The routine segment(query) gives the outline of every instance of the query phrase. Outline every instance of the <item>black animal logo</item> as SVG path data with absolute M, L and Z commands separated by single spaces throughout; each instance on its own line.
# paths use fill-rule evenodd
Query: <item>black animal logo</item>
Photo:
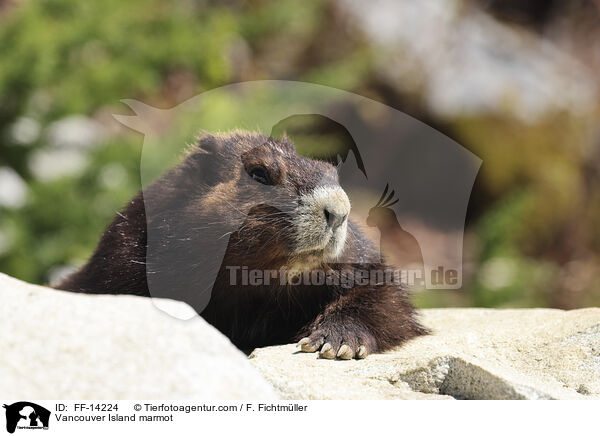
M 6 410 L 6 428 L 9 433 L 14 433 L 17 427 L 32 428 L 42 428 L 47 429 L 49 424 L 49 420 L 51 412 L 45 408 L 34 403 L 23 401 L 3 406 Z
M 370 209 L 366 224 L 371 227 L 377 227 L 380 232 L 380 244 L 381 250 L 385 253 L 393 256 L 396 264 L 403 270 L 413 269 L 418 269 L 423 270 L 423 258 L 420 246 L 414 236 L 402 228 L 394 211 L 391 207 L 399 201 L 399 199 L 394 199 L 395 192 L 393 189 L 386 198 L 390 184 L 386 184 L 384 191 L 376 205 Z
M 330 135 L 335 134 L 341 143 L 341 149 L 334 149 L 323 155 L 317 157 L 309 156 L 330 162 L 332 165 L 337 166 L 346 161 L 350 153 L 353 153 L 358 168 L 364 175 L 368 179 L 364 161 L 359 149 L 352 136 L 344 126 L 328 117 L 318 114 L 297 114 L 284 119 L 276 124 L 271 131 L 271 137 L 282 137 L 286 136 L 286 131 L 285 127 L 289 124 L 292 128 L 297 124 L 303 127 L 293 129 L 296 134 L 321 134 Z

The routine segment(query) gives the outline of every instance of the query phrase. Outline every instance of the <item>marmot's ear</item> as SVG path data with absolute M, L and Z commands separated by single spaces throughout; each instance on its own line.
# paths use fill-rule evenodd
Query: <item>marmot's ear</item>
M 287 134 L 287 130 L 284 130 L 281 137 L 280 143 L 289 148 L 292 152 L 296 152 L 296 150 L 292 140 Z
M 221 169 L 217 157 L 222 147 L 222 141 L 218 138 L 208 133 L 204 132 L 201 136 L 199 136 L 187 157 L 186 161 L 193 169 L 195 183 L 199 183 L 203 185 L 213 186 L 220 181 L 219 176 Z
M 209 133 L 203 132 L 199 137 L 196 142 L 196 150 L 202 153 L 211 154 L 217 154 L 221 147 L 221 143 L 216 137 Z

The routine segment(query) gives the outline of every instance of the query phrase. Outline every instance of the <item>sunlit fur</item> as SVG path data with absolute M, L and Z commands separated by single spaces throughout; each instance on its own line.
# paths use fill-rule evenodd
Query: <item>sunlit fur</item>
M 333 185 L 318 186 L 310 192 L 301 196 L 299 200 L 299 205 L 293 221 L 296 228 L 296 244 L 293 252 L 298 255 L 314 253 L 320 255 L 323 261 L 328 262 L 334 261 L 343 249 L 347 234 L 347 219 L 338 228 L 333 229 L 328 226 L 323 214 L 324 208 L 340 216 L 347 216 L 350 212 L 350 202 L 345 192 L 341 187 Z

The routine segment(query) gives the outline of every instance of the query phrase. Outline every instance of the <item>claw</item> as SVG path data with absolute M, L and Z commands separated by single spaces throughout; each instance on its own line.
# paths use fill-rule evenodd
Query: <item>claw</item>
M 367 351 L 366 346 L 362 345 L 361 345 L 358 350 L 357 357 L 359 359 L 364 359 L 367 355 Z
M 297 343 L 297 346 L 302 347 L 307 344 L 309 343 L 309 338 L 307 337 L 303 338 Z
M 310 338 L 306 337 L 301 340 L 298 344 L 301 348 L 301 351 L 306 352 L 314 352 L 318 350 L 322 344 L 324 339 L 320 339 L 315 342 L 310 342 Z
M 351 359 L 354 357 L 354 352 L 351 347 L 345 344 L 343 344 L 340 348 L 337 354 L 338 358 L 346 360 Z
M 323 358 L 330 359 L 334 359 L 335 357 L 335 352 L 333 349 L 332 345 L 329 343 L 325 343 L 321 349 L 320 353 L 320 357 Z

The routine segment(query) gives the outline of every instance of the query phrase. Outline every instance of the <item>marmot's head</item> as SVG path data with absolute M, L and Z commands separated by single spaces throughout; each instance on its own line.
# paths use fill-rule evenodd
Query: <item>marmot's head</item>
M 184 210 L 180 211 L 191 228 L 200 228 L 215 238 L 230 238 L 225 263 L 266 268 L 278 268 L 284 266 L 293 269 L 308 269 L 336 259 L 342 252 L 346 241 L 350 203 L 345 191 L 339 186 L 337 169 L 328 163 L 299 156 L 287 137 L 279 140 L 260 134 L 236 132 L 228 135 L 207 135 L 201 138 L 174 173 L 173 193 L 177 196 L 183 182 L 187 197 Z

